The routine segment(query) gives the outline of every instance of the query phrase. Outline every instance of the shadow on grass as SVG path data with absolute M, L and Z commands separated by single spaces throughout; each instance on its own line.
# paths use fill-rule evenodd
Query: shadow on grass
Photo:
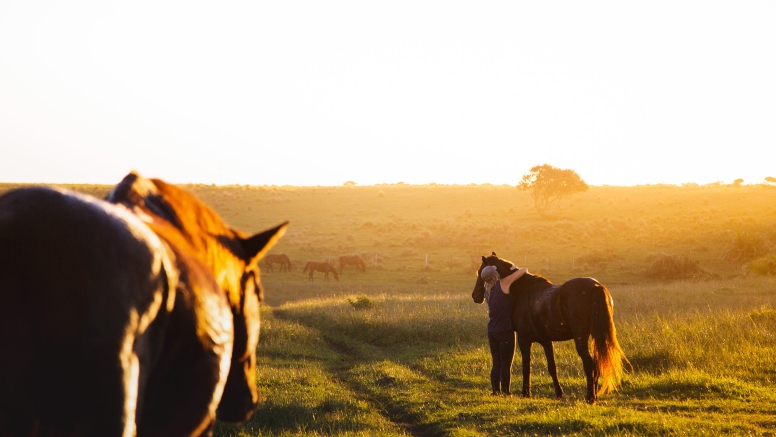
M 369 432 L 374 430 L 366 421 L 360 419 L 360 408 L 353 402 L 346 399 L 326 399 L 325 401 L 313 407 L 296 403 L 280 404 L 269 401 L 264 401 L 248 421 L 239 425 L 219 423 L 214 433 L 214 437 L 236 437 L 245 435 L 254 436 L 258 431 L 263 435 L 281 435 L 290 433 L 334 435 L 349 433 Z
M 666 350 L 660 350 L 649 353 L 636 353 L 628 358 L 631 363 L 635 372 L 658 374 L 668 371 L 670 369 L 682 366 L 673 359 L 670 353 Z
M 571 435 L 575 434 L 609 436 L 614 435 L 658 435 L 665 434 L 667 430 L 663 424 L 655 424 L 644 421 L 635 420 L 629 421 L 619 421 L 615 424 L 606 424 L 596 420 L 589 421 L 577 419 L 571 419 L 556 421 L 536 420 L 526 419 L 510 423 L 506 427 L 506 434 L 547 435 Z

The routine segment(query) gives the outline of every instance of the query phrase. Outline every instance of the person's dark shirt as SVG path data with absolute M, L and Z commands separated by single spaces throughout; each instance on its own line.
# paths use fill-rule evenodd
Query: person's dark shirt
M 511 294 L 505 294 L 501 289 L 500 281 L 496 281 L 491 290 L 490 297 L 487 298 L 489 315 L 488 332 L 499 332 L 513 329 L 512 322 L 512 308 L 514 299 Z

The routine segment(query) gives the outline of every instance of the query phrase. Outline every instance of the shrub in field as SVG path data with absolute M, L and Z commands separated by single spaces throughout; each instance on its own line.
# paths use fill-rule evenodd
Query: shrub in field
M 645 275 L 653 278 L 664 279 L 699 279 L 708 276 L 707 272 L 700 268 L 696 262 L 683 255 L 675 254 L 659 254 L 648 257 L 653 259 L 651 265 L 645 273 Z
M 768 251 L 767 243 L 762 236 L 745 231 L 737 231 L 735 236 L 731 245 L 722 256 L 722 259 L 729 261 L 745 262 L 766 254 Z
M 598 250 L 594 250 L 594 251 L 585 255 L 579 257 L 575 260 L 583 264 L 587 264 L 597 266 L 608 263 L 606 262 L 618 261 L 623 258 L 615 254 L 607 253 Z
M 771 254 L 752 261 L 747 265 L 747 269 L 752 272 L 757 273 L 763 275 L 776 275 L 776 255 Z
M 355 299 L 349 298 L 347 299 L 353 308 L 357 310 L 365 310 L 373 308 L 376 306 L 376 302 L 372 299 L 364 295 L 365 296 L 360 296 Z
M 776 325 L 776 310 L 771 309 L 766 307 L 761 307 L 760 309 L 750 312 L 749 316 L 755 323 Z
M 409 249 L 404 249 L 401 254 L 401 256 L 405 257 L 410 256 L 414 256 L 418 255 L 418 252 L 416 250 L 407 248 Z

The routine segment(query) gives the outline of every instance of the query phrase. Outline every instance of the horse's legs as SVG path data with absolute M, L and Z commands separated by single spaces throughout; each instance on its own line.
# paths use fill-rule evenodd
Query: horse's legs
M 531 369 L 530 366 L 532 341 L 521 339 L 518 334 L 518 345 L 520 349 L 522 361 L 523 384 L 522 397 L 531 397 L 530 376 Z
M 313 276 L 314 271 L 315 270 L 311 269 L 308 276 L 308 281 L 314 281 Z
M 574 339 L 577 352 L 582 359 L 587 383 L 587 402 L 591 404 L 595 403 L 597 399 L 597 391 L 595 386 L 597 385 L 595 370 L 595 363 L 588 349 L 588 340 L 586 336 L 585 338 L 576 338 Z
M 551 341 L 546 341 L 540 344 L 543 346 L 547 361 L 548 371 L 552 379 L 557 399 L 563 399 L 563 391 L 558 381 L 556 365 L 554 355 L 554 349 L 553 345 Z

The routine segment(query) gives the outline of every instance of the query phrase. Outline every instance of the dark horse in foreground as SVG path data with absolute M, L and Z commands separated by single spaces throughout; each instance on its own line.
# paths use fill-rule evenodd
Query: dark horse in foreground
M 338 274 L 336 270 L 332 265 L 327 262 L 308 262 L 305 266 L 303 273 L 309 271 L 308 278 L 309 281 L 314 281 L 314 272 L 317 271 L 325 273 L 324 281 L 329 281 L 329 273 L 332 273 L 335 279 L 339 282 Z
M 274 271 L 273 264 L 280 264 L 280 272 L 289 272 L 291 268 L 291 262 L 289 257 L 285 254 L 269 254 L 265 256 L 265 261 L 268 271 Z
M 340 262 L 340 266 L 339 273 L 342 274 L 344 266 L 349 265 L 354 265 L 358 267 L 361 272 L 365 272 L 366 268 L 366 265 L 362 258 L 358 255 L 354 255 L 352 256 L 341 256 L 339 260 Z
M 209 436 L 216 418 L 237 423 L 249 418 L 259 401 L 255 370 L 256 350 L 259 337 L 259 307 L 263 294 L 259 279 L 258 261 L 283 233 L 287 224 L 248 237 L 226 225 L 216 213 L 184 190 L 156 179 L 149 180 L 131 172 L 110 192 L 105 201 L 63 189 L 38 187 L 17 189 L 0 196 L 0 436 Z
M 559 286 L 540 276 L 526 273 L 510 286 L 510 293 L 515 296 L 512 318 L 517 334 L 517 341 L 522 358 L 523 382 L 522 396 L 530 398 L 530 346 L 536 341 L 543 346 L 557 398 L 562 399 L 563 392 L 558 381 L 552 341 L 574 340 L 577 352 L 582 360 L 587 382 L 587 402 L 595 403 L 598 395 L 613 391 L 619 386 L 623 373 L 622 361 L 627 359 L 618 343 L 613 318 L 613 301 L 607 289 L 593 278 L 574 278 Z M 495 265 L 502 279 L 511 273 L 512 262 L 498 258 L 494 251 L 491 256 L 483 258 L 471 298 L 478 304 L 484 301 L 484 282 L 480 275 L 484 266 Z M 588 342 L 591 335 L 593 342 L 593 356 L 589 353 Z

